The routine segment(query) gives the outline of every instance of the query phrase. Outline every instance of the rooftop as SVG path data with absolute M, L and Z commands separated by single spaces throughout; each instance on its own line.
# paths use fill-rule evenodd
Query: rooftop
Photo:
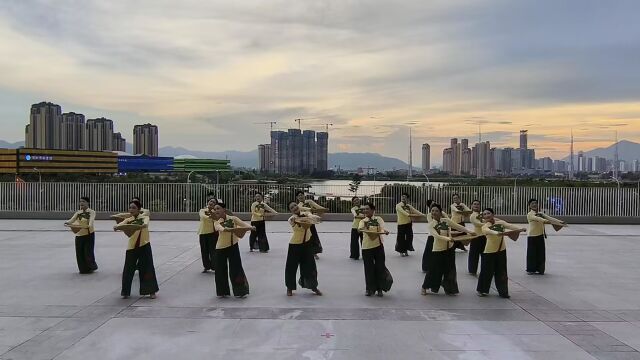
M 0 359 L 126 359 L 386 359 L 640 359 L 640 299 L 638 288 L 640 245 L 640 225 L 577 225 L 550 235 L 547 241 L 547 276 L 528 276 L 524 271 L 526 238 L 508 244 L 511 300 L 496 297 L 478 298 L 475 293 L 476 278 L 465 273 L 467 254 L 456 253 L 460 296 L 420 296 L 419 291 L 423 278 L 419 262 L 425 242 L 426 224 L 416 224 L 416 252 L 406 259 L 393 252 L 394 233 L 386 239 L 387 265 L 396 280 L 391 291 L 382 298 L 364 296 L 363 262 L 348 259 L 349 222 L 326 222 L 319 226 L 324 252 L 318 262 L 320 288 L 326 296 L 318 297 L 299 289 L 294 297 L 285 297 L 284 268 L 289 234 L 286 222 L 271 222 L 266 225 L 272 250 L 269 254 L 248 253 L 248 238 L 241 240 L 241 255 L 252 293 L 245 300 L 215 298 L 213 274 L 202 274 L 196 222 L 151 222 L 151 239 L 160 289 L 157 299 L 121 299 L 119 295 L 126 240 L 122 233 L 110 232 L 113 222 L 97 221 L 96 254 L 99 270 L 91 275 L 78 275 L 75 260 L 73 234 L 63 229 L 61 221 L 0 220 Z M 137 294 L 137 283 L 134 279 L 133 294 Z

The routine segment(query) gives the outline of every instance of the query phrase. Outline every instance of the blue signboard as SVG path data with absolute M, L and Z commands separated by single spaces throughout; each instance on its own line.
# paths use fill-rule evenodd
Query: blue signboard
M 174 159 L 171 157 L 160 157 L 138 156 L 118 156 L 118 173 L 143 172 L 169 172 L 173 171 Z

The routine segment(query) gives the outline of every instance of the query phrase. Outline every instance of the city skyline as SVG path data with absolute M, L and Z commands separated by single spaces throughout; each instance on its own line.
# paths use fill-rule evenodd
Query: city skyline
M 452 137 L 475 139 L 478 124 L 482 125 L 483 139 L 493 146 L 518 148 L 517 132 L 524 128 L 532 131 L 529 141 L 539 157 L 563 158 L 569 154 L 568 141 L 573 128 L 576 152 L 612 144 L 616 129 L 628 140 L 640 141 L 640 104 L 637 87 L 640 65 L 634 61 L 640 27 L 633 17 L 640 4 L 622 1 L 613 6 L 595 1 L 550 2 L 486 0 L 471 4 L 460 1 L 436 3 L 408 1 L 401 6 L 384 2 L 321 3 L 251 2 L 233 5 L 220 2 L 174 4 L 138 1 L 134 12 L 123 2 L 93 3 L 24 1 L 0 4 L 0 69 L 0 125 L 3 129 L 3 140 L 20 141 L 28 115 L 24 109 L 43 98 L 91 118 L 97 115 L 116 120 L 124 128 L 150 121 L 163 128 L 163 145 L 188 146 L 195 150 L 251 150 L 270 139 L 268 133 L 254 122 L 277 121 L 280 129 L 295 127 L 294 118 L 315 118 L 307 128 L 318 131 L 332 122 L 330 152 L 374 152 L 406 160 L 408 126 L 413 128 L 414 154 L 420 153 L 419 144 L 430 143 L 432 154 L 440 154 Z

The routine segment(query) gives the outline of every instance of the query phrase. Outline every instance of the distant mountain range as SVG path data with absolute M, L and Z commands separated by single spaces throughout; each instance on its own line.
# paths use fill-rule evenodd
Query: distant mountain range
M 618 156 L 619 160 L 623 160 L 627 162 L 632 162 L 633 160 L 640 159 L 640 143 L 638 143 L 626 140 L 622 140 L 618 142 Z M 599 156 L 608 159 L 613 159 L 615 152 L 615 143 L 610 146 L 605 148 L 598 148 L 584 152 L 584 156 L 587 158 Z M 574 154 L 574 161 L 577 161 L 578 155 L 577 151 Z M 570 161 L 570 156 L 568 156 L 563 160 Z

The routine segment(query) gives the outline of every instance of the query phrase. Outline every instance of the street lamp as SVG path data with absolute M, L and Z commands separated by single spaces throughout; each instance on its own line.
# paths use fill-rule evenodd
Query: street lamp
M 196 171 L 192 171 L 188 174 L 187 181 L 187 192 L 186 209 L 188 214 L 190 211 L 190 199 L 191 201 L 190 194 L 190 188 L 191 190 L 190 181 L 190 176 Z
M 620 216 L 621 212 L 621 203 L 620 199 L 621 195 L 620 192 L 621 188 L 621 184 L 618 178 L 614 176 L 610 178 L 614 180 L 615 180 L 617 184 L 618 191 L 617 192 L 617 198 L 618 205 L 617 212 L 617 216 Z

